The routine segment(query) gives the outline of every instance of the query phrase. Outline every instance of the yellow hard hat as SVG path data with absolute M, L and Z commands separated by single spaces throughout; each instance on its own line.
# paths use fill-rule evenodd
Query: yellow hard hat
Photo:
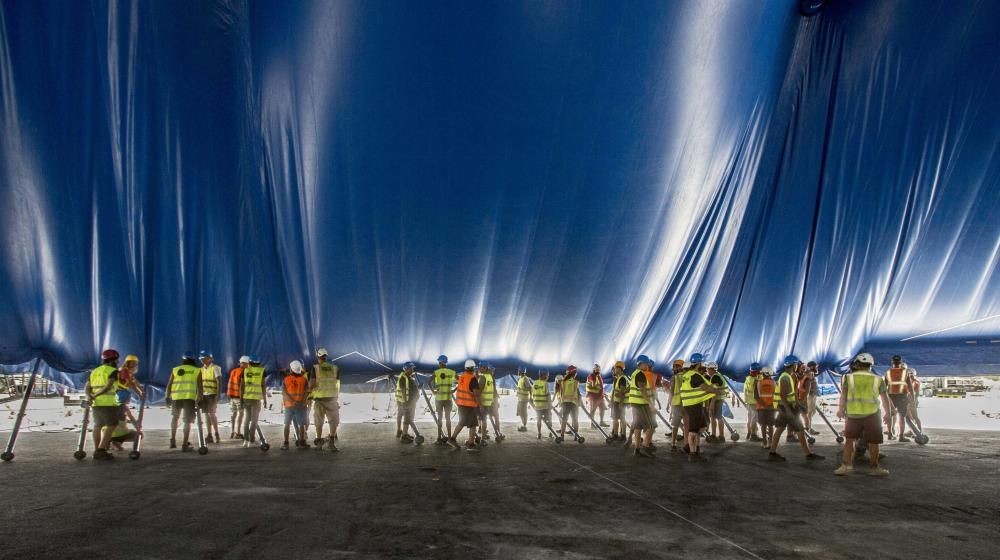
M 131 355 L 127 355 L 124 361 L 126 362 L 133 361 L 137 363 L 139 362 L 139 358 L 135 355 L 129 354 Z
M 615 362 L 615 367 L 624 369 L 625 365 L 625 363 L 624 362 L 619 360 Z

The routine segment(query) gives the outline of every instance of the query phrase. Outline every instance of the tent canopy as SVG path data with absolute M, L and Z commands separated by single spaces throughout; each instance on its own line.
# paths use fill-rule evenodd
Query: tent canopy
M 393 367 L 412 359 L 426 371 L 439 353 L 490 359 L 502 367 L 581 367 L 648 354 L 661 364 L 698 350 L 733 372 L 753 362 L 775 363 L 790 352 L 836 369 L 866 345 L 881 363 L 898 351 L 923 373 L 1000 371 L 1000 220 L 1000 33 L 1000 3 L 836 1 L 815 18 L 800 17 L 796 2 L 427 2 L 339 1 L 70 2 L 15 0 L 0 3 L 0 363 L 17 366 L 41 356 L 46 374 L 77 385 L 105 346 L 141 356 L 140 378 L 162 384 L 184 350 L 210 349 L 226 368 L 244 353 L 258 353 L 272 369 L 324 345 L 333 355 L 357 351 Z M 375 376 L 382 368 L 362 360 L 356 367 Z

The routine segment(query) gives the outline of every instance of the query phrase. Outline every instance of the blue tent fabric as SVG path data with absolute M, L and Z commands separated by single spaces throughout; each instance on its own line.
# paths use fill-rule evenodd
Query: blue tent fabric
M 200 2 L 57 2 L 13 0 L 0 3 L 0 361 L 15 369 L 41 356 L 46 376 L 77 387 L 105 346 L 141 356 L 140 378 L 161 386 L 185 350 L 210 349 L 225 368 L 243 354 L 258 353 L 272 372 L 324 345 L 333 353 L 361 352 L 393 367 L 412 359 L 428 371 L 439 353 L 489 359 L 503 368 L 603 365 L 647 353 L 662 364 L 698 350 L 730 372 L 743 372 L 751 361 L 774 364 L 790 351 L 840 370 L 855 352 L 867 347 L 881 364 L 897 352 L 922 373 L 1000 373 L 1000 223 L 995 219 L 1000 203 L 1000 49 L 999 4 L 837 1 L 816 17 L 800 18 L 796 0 L 602 3 L 211 0 Z M 342 370 L 361 379 L 383 373 L 379 365 L 361 361 Z

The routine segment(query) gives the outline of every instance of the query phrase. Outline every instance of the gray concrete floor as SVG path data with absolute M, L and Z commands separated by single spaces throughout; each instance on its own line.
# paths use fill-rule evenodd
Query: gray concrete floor
M 18 443 L 14 462 L 0 465 L 2 488 L 2 558 L 180 558 L 334 558 L 339 557 L 532 558 L 996 558 L 1000 534 L 1000 433 L 930 431 L 931 445 L 893 444 L 884 447 L 889 478 L 833 477 L 838 447 L 826 433 L 819 438 L 818 450 L 829 458 L 820 464 L 806 464 L 796 446 L 783 445 L 788 464 L 768 464 L 756 443 L 707 445 L 708 464 L 692 464 L 661 445 L 657 459 L 637 459 L 619 446 L 607 446 L 595 431 L 584 430 L 588 442 L 556 444 L 507 428 L 508 439 L 478 452 L 461 452 L 432 445 L 401 445 L 393 437 L 394 425 L 343 425 L 339 453 L 278 449 L 277 428 L 270 428 L 273 447 L 269 453 L 241 449 L 236 441 L 212 446 L 208 456 L 166 450 L 167 433 L 150 433 L 141 460 L 131 461 L 122 454 L 114 462 L 76 461 L 74 434 L 23 434 Z

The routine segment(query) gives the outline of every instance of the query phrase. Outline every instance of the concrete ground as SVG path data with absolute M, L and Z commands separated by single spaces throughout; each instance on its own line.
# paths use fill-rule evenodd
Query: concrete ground
M 165 432 L 149 433 L 141 459 L 133 462 L 121 454 L 114 462 L 74 461 L 75 435 L 30 433 L 19 438 L 14 462 L 0 465 L 3 488 L 0 557 L 11 558 L 251 558 L 424 557 L 447 558 L 930 558 L 995 558 L 1000 528 L 1000 432 L 930 431 L 931 445 L 893 444 L 884 447 L 889 478 L 835 477 L 837 445 L 824 433 L 816 446 L 829 460 L 806 465 L 798 449 L 784 444 L 787 464 L 767 464 L 758 445 L 745 442 L 707 445 L 708 463 L 694 465 L 661 444 L 657 459 L 638 459 L 619 446 L 607 446 L 595 431 L 583 430 L 588 442 L 558 444 L 507 428 L 508 440 L 474 453 L 426 443 L 421 447 L 398 444 L 391 425 L 352 424 L 343 426 L 339 453 L 300 450 L 280 451 L 277 428 L 271 427 L 272 451 L 245 450 L 229 439 L 205 456 L 168 450 Z

